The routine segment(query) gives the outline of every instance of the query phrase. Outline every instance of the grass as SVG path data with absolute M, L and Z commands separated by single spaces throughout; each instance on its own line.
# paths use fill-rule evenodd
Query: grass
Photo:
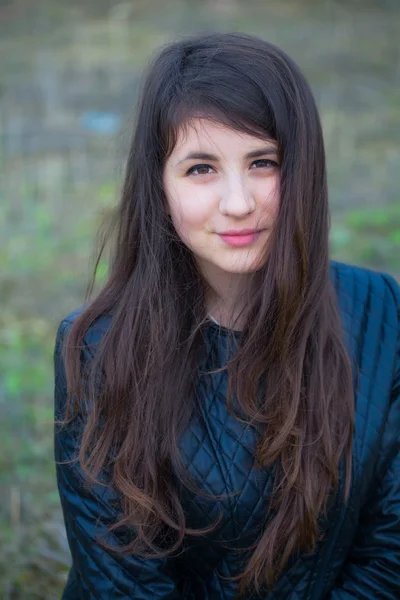
M 89 94 L 91 105 L 109 110 L 111 87 L 115 106 L 123 95 L 126 71 L 135 75 L 156 46 L 183 31 L 212 28 L 255 32 L 279 44 L 299 60 L 311 82 L 321 111 L 327 150 L 332 213 L 331 245 L 333 258 L 391 272 L 400 278 L 400 199 L 398 195 L 398 171 L 399 97 L 393 86 L 395 28 L 397 7 L 378 13 L 370 1 L 361 15 L 358 3 L 274 2 L 267 4 L 254 0 L 244 8 L 238 2 L 219 0 L 204 10 L 204 4 L 174 0 L 165 14 L 156 0 L 140 1 L 132 9 L 123 4 L 106 18 L 104 12 L 92 18 L 85 3 L 49 4 L 49 13 L 34 10 L 37 18 L 11 35 L 1 36 L 0 90 L 28 81 L 31 74 L 48 106 L 50 122 L 67 135 L 76 125 L 77 113 L 67 110 L 67 96 L 74 103 Z M 2 136 L 21 110 L 11 103 L 7 123 L 0 119 L 0 207 L 0 295 L 2 307 L 0 323 L 0 598 L 7 600 L 55 600 L 61 596 L 70 561 L 55 482 L 53 458 L 53 350 L 56 328 L 61 318 L 83 303 L 95 230 L 102 210 L 115 202 L 121 177 L 115 172 L 115 139 L 81 138 L 80 156 L 40 150 L 27 155 L 22 137 L 20 154 L 12 154 Z M 86 87 L 85 78 L 103 69 L 104 94 Z M 58 112 L 51 113 L 51 93 L 57 95 Z M 65 69 L 76 69 L 76 78 L 68 79 Z M 35 123 L 42 115 L 31 112 L 29 124 Z M 33 111 L 34 101 L 25 103 L 23 112 Z M 375 44 L 370 44 L 372 30 Z

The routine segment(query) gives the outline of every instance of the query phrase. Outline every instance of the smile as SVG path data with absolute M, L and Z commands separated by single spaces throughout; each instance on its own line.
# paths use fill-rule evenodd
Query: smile
M 255 242 L 258 238 L 262 232 L 262 230 L 244 234 L 235 235 L 229 234 L 218 234 L 221 239 L 228 245 L 237 247 L 241 246 L 245 246 Z

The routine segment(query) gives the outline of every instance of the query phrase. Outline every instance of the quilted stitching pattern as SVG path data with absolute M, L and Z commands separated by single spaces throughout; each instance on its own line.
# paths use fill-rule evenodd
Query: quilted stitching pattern
M 186 553 L 177 559 L 156 560 L 115 556 L 100 549 L 95 540 L 98 521 L 111 522 L 115 516 L 115 496 L 110 488 L 96 488 L 90 492 L 84 491 L 79 466 L 57 465 L 57 480 L 73 562 L 69 580 L 62 600 L 93 599 L 167 599 L 230 600 L 235 597 L 236 584 L 223 578 L 238 574 L 246 555 L 239 551 L 256 541 L 264 525 L 273 481 L 273 470 L 255 469 L 253 458 L 257 432 L 228 413 L 225 400 L 227 380 L 226 372 L 212 375 L 199 375 L 196 409 L 179 445 L 189 471 L 202 490 L 222 498 L 209 500 L 182 489 L 182 500 L 189 526 L 202 527 L 216 520 L 220 511 L 223 518 L 218 528 L 207 538 L 188 540 Z M 337 293 L 347 343 L 353 362 L 353 375 L 356 386 L 356 425 L 353 446 L 354 457 L 352 490 L 349 506 L 343 507 L 338 498 L 332 503 L 327 518 L 321 524 L 327 533 L 313 553 L 293 558 L 271 594 L 266 592 L 260 598 L 271 600 L 334 600 L 400 598 L 400 350 L 399 333 L 400 287 L 390 275 L 331 261 L 331 277 Z M 227 359 L 227 331 L 210 321 L 204 329 L 207 347 L 204 365 L 206 371 L 221 366 Z M 60 415 L 66 397 L 65 374 L 60 353 L 64 333 L 80 310 L 62 320 L 57 333 L 55 352 L 55 415 Z M 76 436 L 83 423 L 78 420 L 63 430 L 55 429 L 55 457 L 57 461 L 69 459 L 76 448 Z M 86 340 L 93 354 L 96 343 L 107 328 L 109 320 L 102 317 L 89 331 Z

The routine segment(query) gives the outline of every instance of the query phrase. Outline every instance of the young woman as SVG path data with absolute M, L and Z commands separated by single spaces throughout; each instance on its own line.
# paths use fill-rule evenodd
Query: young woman
M 244 34 L 207 34 L 169 44 L 152 60 L 142 91 L 121 200 L 109 231 L 113 249 L 108 278 L 99 294 L 59 323 L 55 351 L 55 453 L 58 487 L 73 561 L 63 599 L 168 599 L 229 600 L 237 598 L 316 600 L 400 598 L 400 355 L 399 332 L 400 287 L 391 275 L 330 260 L 328 237 L 330 224 L 323 139 L 318 114 L 310 88 L 295 63 L 280 49 L 260 39 Z

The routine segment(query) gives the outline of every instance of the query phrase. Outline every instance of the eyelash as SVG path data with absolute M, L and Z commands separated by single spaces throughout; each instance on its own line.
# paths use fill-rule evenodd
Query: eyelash
M 210 168 L 214 168 L 210 165 L 205 163 L 200 163 L 202 164 L 197 164 L 193 166 L 187 171 L 186 175 L 188 176 L 192 175 L 195 170 L 201 168 L 209 167 Z M 278 165 L 276 162 L 269 159 L 258 159 L 251 164 L 253 164 L 262 162 L 265 163 L 269 163 L 273 167 L 277 167 Z M 206 173 L 201 175 L 197 174 L 196 176 L 207 175 L 211 173 Z

